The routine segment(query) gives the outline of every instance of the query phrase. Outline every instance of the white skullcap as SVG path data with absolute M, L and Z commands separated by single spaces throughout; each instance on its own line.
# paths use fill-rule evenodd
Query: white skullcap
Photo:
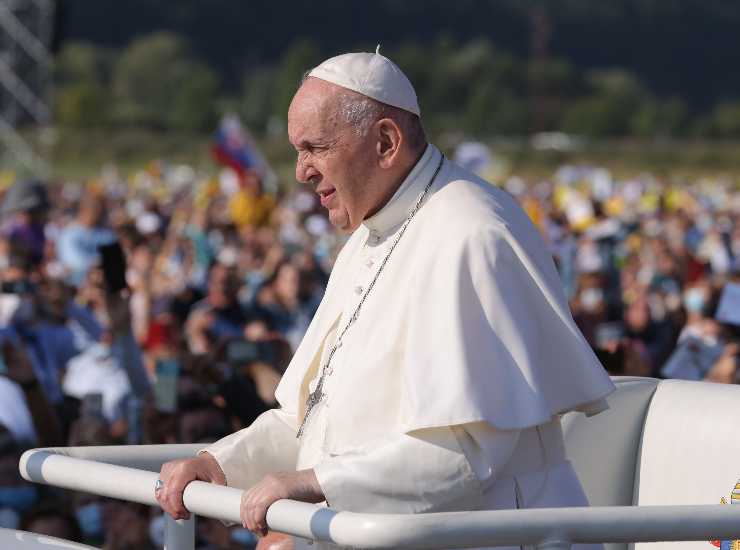
M 410 81 L 397 65 L 387 58 L 379 53 L 379 46 L 375 53 L 349 53 L 330 58 L 311 70 L 308 76 L 320 79 L 354 91 L 383 103 L 420 115 L 420 110 L 415 91 Z

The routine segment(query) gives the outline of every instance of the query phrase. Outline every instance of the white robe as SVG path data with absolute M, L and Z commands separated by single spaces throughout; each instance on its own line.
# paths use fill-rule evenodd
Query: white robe
M 282 409 L 265 413 L 251 427 L 223 439 L 207 449 L 224 469 L 229 485 L 248 488 L 269 471 L 313 468 L 330 506 L 338 510 L 393 513 L 583 505 L 587 502 L 563 449 L 558 415 L 573 409 L 595 414 L 605 407 L 604 397 L 614 390 L 612 383 L 574 324 L 554 264 L 536 229 L 511 197 L 446 159 L 428 196 L 393 253 L 333 359 L 332 370 L 324 384 L 325 397 L 313 411 L 300 441 L 294 435 L 305 413 L 305 402 L 338 331 L 345 325 L 411 209 L 440 162 L 441 153 L 431 144 L 389 203 L 354 232 L 339 255 L 322 302 L 276 393 Z

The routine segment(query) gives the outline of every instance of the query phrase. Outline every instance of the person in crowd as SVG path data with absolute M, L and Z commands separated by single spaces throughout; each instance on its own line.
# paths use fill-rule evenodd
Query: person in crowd
M 18 469 L 18 463 L 25 443 L 15 438 L 17 434 L 0 423 L 0 527 L 14 529 L 19 528 L 23 515 L 27 513 L 38 503 L 40 491 L 38 487 L 23 480 L 20 476 Z
M 31 361 L 22 344 L 12 333 L 6 332 L 3 336 L 1 362 L 4 367 L 4 374 L 0 376 L 0 387 L 3 394 L 0 410 L 0 423 L 10 431 L 18 443 L 37 443 L 43 446 L 52 446 L 60 444 L 63 440 L 63 424 L 59 421 L 57 413 L 52 406 L 38 380 Z
M 154 550 L 158 549 L 150 535 L 150 511 L 147 506 L 136 503 L 108 500 L 104 503 L 103 514 L 103 522 L 105 533 L 103 548 L 107 550 Z
M 252 170 L 248 170 L 244 173 L 239 189 L 229 201 L 229 211 L 234 222 L 238 227 L 249 226 L 261 226 L 266 224 L 275 206 L 275 197 L 263 192 L 262 185 L 259 175 Z
M 21 181 L 9 188 L 0 207 L 0 214 L 3 218 L 2 233 L 7 240 L 29 251 L 29 259 L 35 266 L 43 260 L 46 250 L 46 240 L 45 227 L 49 211 L 49 199 L 45 186 L 39 181 Z
M 103 513 L 105 500 L 101 497 L 85 493 L 75 493 L 70 496 L 75 516 L 81 532 L 82 540 L 85 544 L 92 545 L 101 546 L 104 541 L 105 532 L 103 522 Z
M 194 353 L 202 353 L 210 349 L 212 345 L 229 338 L 239 338 L 243 332 L 249 319 L 247 313 L 238 300 L 239 281 L 235 269 L 216 262 L 209 271 L 207 291 L 205 298 L 193 306 L 186 322 L 186 328 L 191 348 Z
M 115 240 L 115 234 L 105 224 L 105 199 L 94 195 L 84 195 L 81 200 L 76 220 L 62 229 L 57 240 L 56 246 L 59 261 L 68 274 L 69 281 L 77 287 L 81 284 L 91 267 L 95 265 L 99 258 L 98 248 Z
M 83 542 L 83 535 L 80 526 L 74 514 L 66 508 L 62 502 L 57 502 L 49 501 L 34 508 L 25 515 L 19 527 L 21 530 L 28 531 L 74 542 Z
M 287 339 L 293 350 L 297 349 L 298 345 L 303 337 L 319 305 L 321 294 L 312 293 L 308 282 L 309 272 L 303 271 L 291 261 L 284 260 L 276 267 L 272 278 L 264 283 L 257 296 L 257 302 L 265 312 L 270 320 L 270 324 Z
M 652 316 L 647 294 L 640 294 L 624 306 L 623 316 L 625 327 L 625 335 L 631 342 L 633 347 L 649 366 L 649 371 L 643 375 L 657 375 L 662 364 L 669 354 L 673 344 L 671 327 L 667 321 L 662 317 L 657 318 Z

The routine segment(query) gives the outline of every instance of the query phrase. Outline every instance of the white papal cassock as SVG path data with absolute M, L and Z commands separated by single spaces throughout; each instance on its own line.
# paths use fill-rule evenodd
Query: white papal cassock
M 329 507 L 356 512 L 408 513 L 585 505 L 587 500 L 564 451 L 559 415 L 572 409 L 594 414 L 605 408 L 604 398 L 614 387 L 573 322 L 554 264 L 534 225 L 510 196 L 446 159 L 426 199 L 397 246 L 332 361 L 332 369 L 324 384 L 325 398 L 314 408 L 301 440 L 295 439 L 309 392 L 317 385 L 319 372 L 338 330 L 344 327 L 409 212 L 433 176 L 442 156 L 431 144 L 391 200 L 354 232 L 338 256 L 322 303 L 276 392 L 281 408 L 263 414 L 249 427 L 221 440 L 206 449 L 220 464 L 231 487 L 248 488 L 272 471 L 314 468 Z

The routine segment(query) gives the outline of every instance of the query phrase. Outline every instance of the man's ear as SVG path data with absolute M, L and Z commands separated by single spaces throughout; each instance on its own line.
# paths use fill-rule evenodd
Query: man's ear
M 378 161 L 381 168 L 390 168 L 394 163 L 400 151 L 404 138 L 400 128 L 394 119 L 384 118 L 376 121 L 375 128 L 377 137 L 376 148 L 376 152 L 378 156 Z

